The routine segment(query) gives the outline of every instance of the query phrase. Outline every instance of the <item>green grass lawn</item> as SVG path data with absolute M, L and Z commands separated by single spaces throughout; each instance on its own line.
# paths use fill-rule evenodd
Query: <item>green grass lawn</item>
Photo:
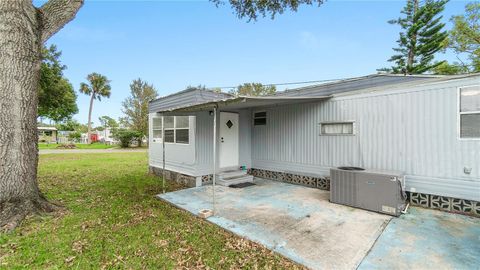
M 147 174 L 147 153 L 110 153 L 108 154 L 83 154 L 45 155 L 40 156 L 39 172 L 39 185 L 49 200 L 62 204 L 65 208 L 64 212 L 40 217 L 30 217 L 12 233 L 0 235 L 0 268 L 32 269 L 73 268 L 78 269 L 121 268 L 136 269 L 167 268 L 203 268 L 207 266 L 214 269 L 265 268 L 275 269 L 282 268 L 299 268 L 299 266 L 257 244 L 238 237 L 218 227 L 155 198 L 154 195 L 161 192 L 161 179 Z M 178 189 L 178 186 L 167 185 L 168 190 Z
M 117 145 L 108 145 L 100 143 L 84 144 L 78 144 L 80 143 L 76 144 L 76 149 L 107 149 L 116 147 L 120 147 Z M 62 144 L 48 143 L 50 144 L 44 143 L 39 143 L 38 146 L 39 149 L 57 149 L 57 145 L 58 146 Z

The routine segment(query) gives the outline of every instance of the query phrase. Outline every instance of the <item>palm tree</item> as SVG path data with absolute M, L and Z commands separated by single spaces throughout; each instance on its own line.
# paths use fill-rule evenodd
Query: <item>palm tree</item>
M 108 80 L 106 76 L 96 73 L 90 73 L 87 77 L 89 84 L 85 83 L 80 83 L 80 92 L 85 94 L 91 96 L 90 103 L 88 118 L 88 126 L 87 137 L 88 143 L 91 143 L 90 135 L 91 131 L 91 117 L 93 106 L 93 102 L 95 98 L 101 101 L 101 97 L 105 97 L 109 98 L 111 91 L 110 81 Z

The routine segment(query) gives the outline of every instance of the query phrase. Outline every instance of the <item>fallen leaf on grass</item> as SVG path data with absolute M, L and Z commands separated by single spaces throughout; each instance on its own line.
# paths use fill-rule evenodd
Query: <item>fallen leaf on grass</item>
M 167 246 L 169 244 L 167 240 L 159 239 L 155 240 L 154 242 L 156 246 L 161 248 Z
M 72 245 L 72 251 L 73 251 L 80 254 L 83 253 L 84 248 L 87 246 L 87 241 L 85 240 L 78 240 L 80 241 L 75 241 Z
M 77 257 L 73 256 L 71 256 L 67 258 L 66 257 L 65 262 L 66 264 L 70 265 L 74 262 L 72 261 Z

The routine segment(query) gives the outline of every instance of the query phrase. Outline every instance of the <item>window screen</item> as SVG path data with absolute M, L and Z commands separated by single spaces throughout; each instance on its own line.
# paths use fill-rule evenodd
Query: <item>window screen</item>
M 174 143 L 175 141 L 174 130 L 172 129 L 168 129 L 170 130 L 165 129 L 165 142 L 168 143 Z
M 175 120 L 175 128 L 189 128 L 189 117 L 187 116 L 177 116 Z
M 266 125 L 267 116 L 266 112 L 257 112 L 255 113 L 254 114 L 254 124 L 255 126 Z
M 460 138 L 480 138 L 480 86 L 472 86 L 460 88 L 460 107 L 459 116 L 460 134 Z
M 168 116 L 164 117 L 164 119 L 165 129 L 170 128 L 174 128 L 174 118 L 176 117 L 172 116 Z
M 463 112 L 471 112 L 480 111 L 480 86 L 475 86 L 477 87 L 466 87 L 461 89 L 460 92 L 460 111 Z
M 353 135 L 354 133 L 354 123 L 352 122 L 336 122 L 332 123 L 328 122 L 329 123 L 321 123 L 321 135 Z
M 161 139 L 162 137 L 162 118 L 160 117 L 155 117 L 153 118 L 152 119 L 152 138 L 154 139 L 154 143 L 156 139 Z
M 180 143 L 187 144 L 189 143 L 189 130 L 187 129 L 177 129 L 176 132 L 176 143 Z
M 480 113 L 476 113 L 478 114 L 461 114 L 460 117 L 460 137 L 463 138 L 480 138 Z

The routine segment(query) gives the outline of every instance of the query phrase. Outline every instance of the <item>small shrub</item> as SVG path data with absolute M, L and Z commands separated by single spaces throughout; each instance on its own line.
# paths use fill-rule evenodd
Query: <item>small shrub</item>
M 73 132 L 72 132 L 68 134 L 68 136 L 69 140 L 74 141 L 79 141 L 81 138 L 81 133 L 77 131 Z
M 113 133 L 114 138 L 120 141 L 120 146 L 123 148 L 127 148 L 132 142 L 140 140 L 142 136 L 141 132 L 136 131 L 132 130 L 122 129 L 118 129 L 120 130 L 116 130 L 114 134 Z

